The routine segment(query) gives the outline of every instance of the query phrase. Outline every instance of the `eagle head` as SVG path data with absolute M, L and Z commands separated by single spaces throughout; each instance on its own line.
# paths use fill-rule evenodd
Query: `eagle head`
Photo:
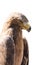
M 29 33 L 31 29 L 30 23 L 29 25 L 29 21 L 26 16 L 20 13 L 15 12 L 14 14 L 13 12 L 14 17 L 13 15 L 11 19 L 13 20 L 17 20 L 17 23 L 18 21 L 20 28 L 21 26 L 21 29 L 27 30 Z
M 20 28 L 28 31 L 29 33 L 31 29 L 30 23 L 29 25 L 29 21 L 26 16 L 20 13 L 14 12 L 16 13 L 11 14 L 9 18 L 8 17 L 8 21 L 4 24 L 2 31 L 4 31 L 8 29 L 9 27 L 13 26 L 14 27 L 19 25 Z M 15 25 L 16 24 L 18 25 Z

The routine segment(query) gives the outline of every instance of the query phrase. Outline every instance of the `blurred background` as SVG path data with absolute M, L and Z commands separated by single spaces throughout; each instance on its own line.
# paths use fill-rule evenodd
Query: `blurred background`
M 28 33 L 27 31 L 23 30 L 23 37 L 27 37 L 26 38 L 28 42 L 29 50 L 29 65 L 43 65 L 43 0 L 0 0 L 0 32 L 1 32 L 4 22 L 6 22 L 6 20 L 9 16 L 11 13 L 15 12 L 19 12 L 25 15 L 28 19 L 32 29 L 31 28 L 31 32 Z

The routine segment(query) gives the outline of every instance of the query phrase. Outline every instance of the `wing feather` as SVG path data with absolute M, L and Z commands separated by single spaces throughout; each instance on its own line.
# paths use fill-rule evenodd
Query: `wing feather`
M 14 48 L 15 48 L 13 39 L 9 36 L 4 36 L 3 38 L 3 35 L 0 39 L 0 65 L 12 65 L 14 58 Z

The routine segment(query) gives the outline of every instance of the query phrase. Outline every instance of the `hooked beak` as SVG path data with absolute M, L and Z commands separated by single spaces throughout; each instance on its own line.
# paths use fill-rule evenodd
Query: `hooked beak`
M 24 29 L 26 29 L 29 33 L 31 30 L 31 26 L 27 23 L 28 24 L 24 25 Z
M 29 32 L 30 32 L 31 28 L 31 27 L 26 30 Z
M 21 23 L 20 25 L 22 29 L 27 30 L 29 33 L 31 29 L 31 28 L 30 24 L 26 23 Z

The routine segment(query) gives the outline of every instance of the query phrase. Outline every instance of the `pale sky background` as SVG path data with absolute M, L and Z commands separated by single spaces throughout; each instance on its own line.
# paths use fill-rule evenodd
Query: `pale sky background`
M 14 12 L 18 12 L 22 13 L 26 15 L 30 22 L 29 22 L 32 28 L 31 32 L 29 34 L 27 31 L 23 31 L 23 36 L 26 37 L 27 40 L 29 44 L 28 43 L 29 47 L 29 55 L 30 59 L 29 57 L 30 60 L 29 65 L 43 65 L 43 0 L 0 0 L 0 33 L 2 29 L 2 27 L 4 22 L 6 22 L 6 20 L 10 14 Z

